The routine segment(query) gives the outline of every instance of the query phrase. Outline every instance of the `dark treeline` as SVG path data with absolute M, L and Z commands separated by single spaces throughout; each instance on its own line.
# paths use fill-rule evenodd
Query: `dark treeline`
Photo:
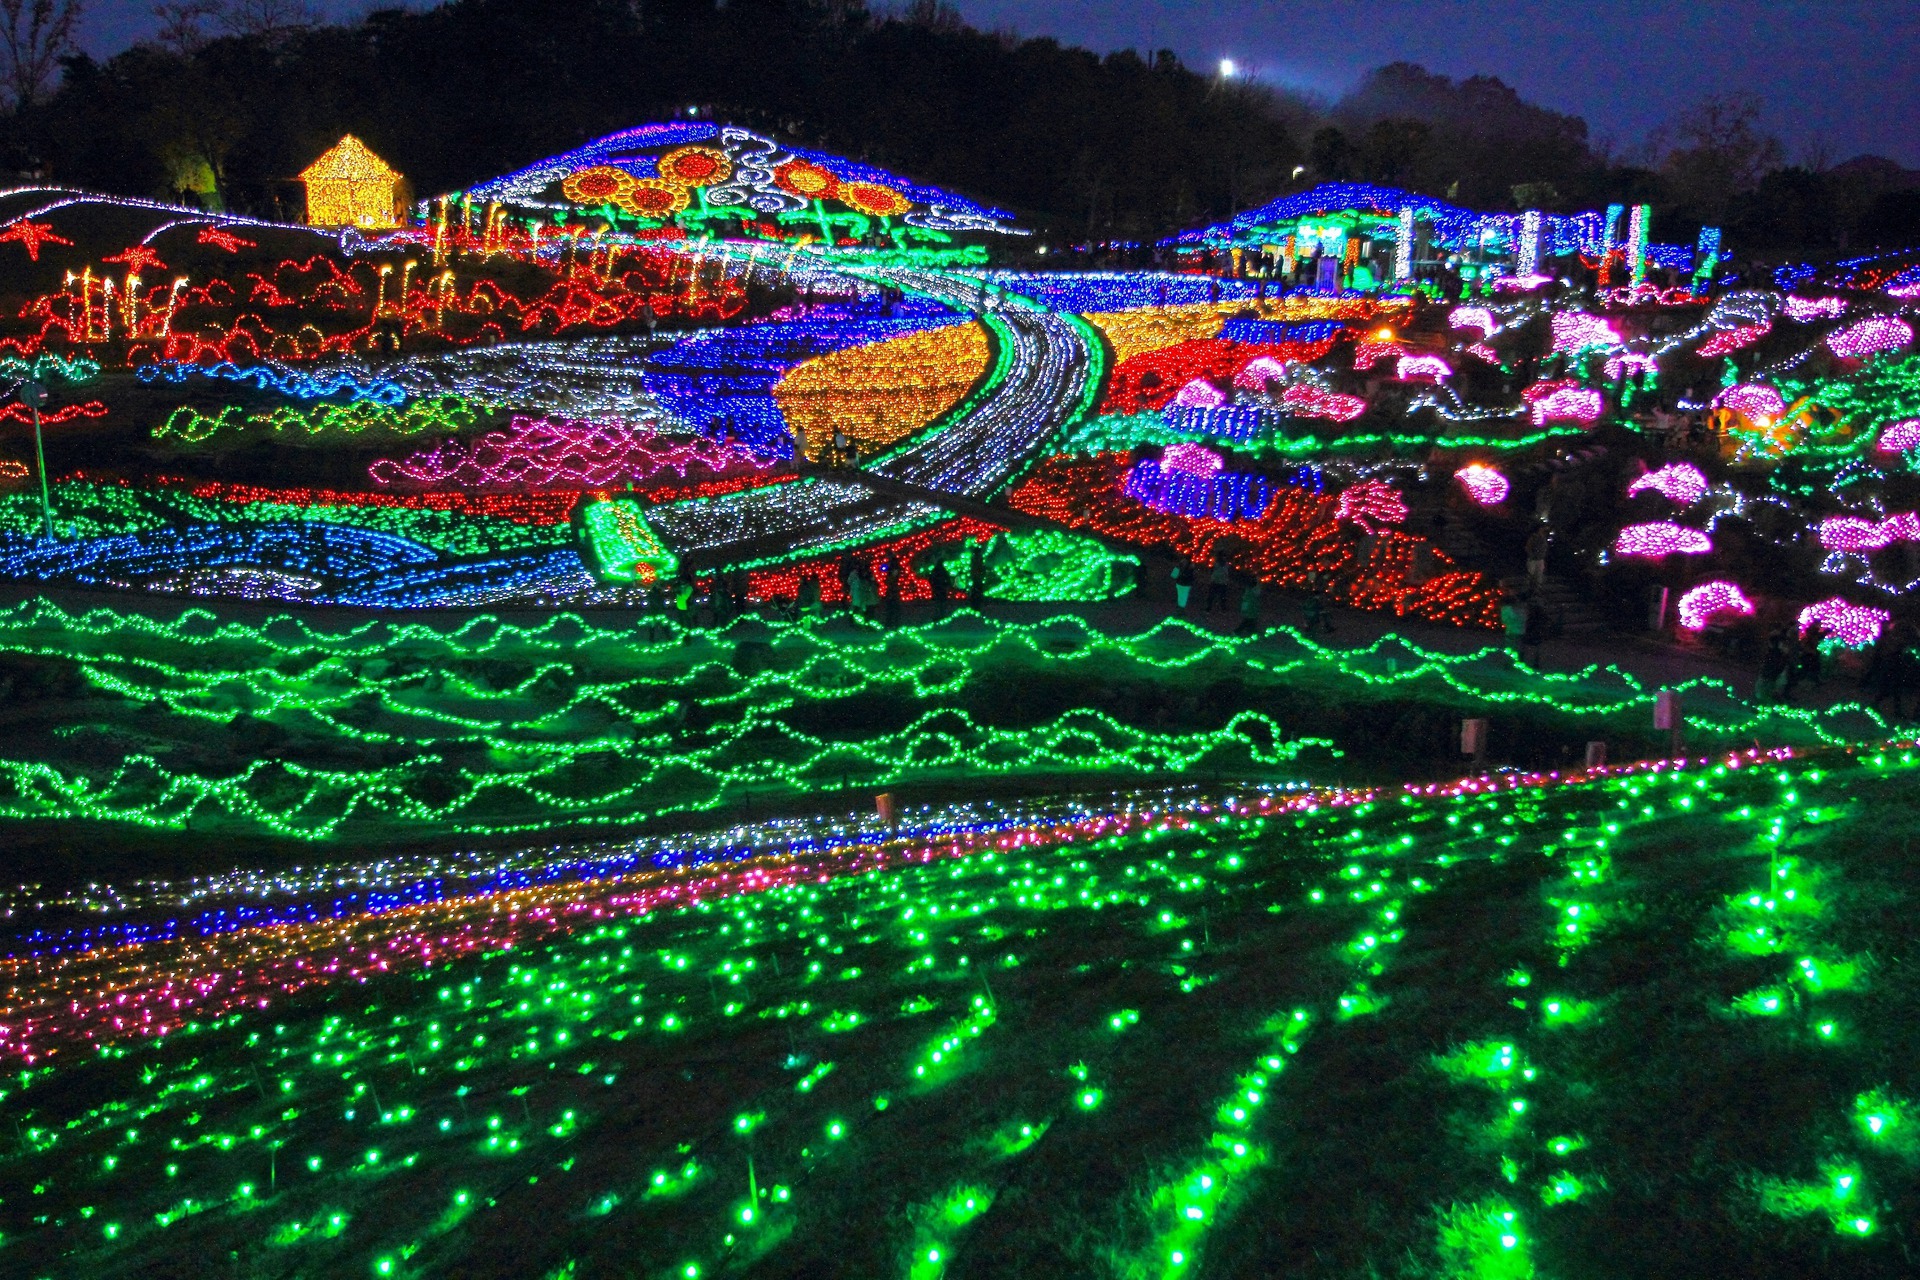
M 1716 98 L 1685 110 L 1632 164 L 1593 144 L 1584 121 L 1531 105 L 1491 76 L 1455 81 L 1404 63 L 1379 69 L 1333 105 L 1189 70 L 1168 52 L 1107 54 L 972 29 L 936 0 L 882 13 L 852 0 L 459 0 L 424 12 L 378 11 L 354 25 L 291 25 L 221 33 L 206 2 L 174 6 L 163 37 L 102 62 L 68 57 L 56 84 L 0 124 L 9 169 L 42 169 L 56 182 L 121 193 L 195 198 L 268 215 L 297 215 L 300 190 L 288 180 L 346 131 L 359 135 L 425 193 L 458 189 L 630 125 L 688 113 L 772 130 L 794 141 L 850 155 L 1002 205 L 1054 236 L 1138 240 L 1225 216 L 1324 179 L 1351 178 L 1406 186 L 1481 209 L 1596 207 L 1610 201 L 1655 203 L 1659 239 L 1683 239 L 1710 221 L 1751 252 L 1817 254 L 1920 241 L 1920 175 L 1871 157 L 1836 166 L 1783 166 L 1778 144 L 1758 132 L 1756 103 Z

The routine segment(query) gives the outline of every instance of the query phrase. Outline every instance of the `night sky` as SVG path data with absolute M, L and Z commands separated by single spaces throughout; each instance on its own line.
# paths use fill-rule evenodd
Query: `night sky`
M 1818 148 L 1832 161 L 1874 152 L 1920 169 L 1920 80 L 1912 72 L 1920 47 L 1920 0 L 1751 0 L 1618 0 L 1606 4 L 1571 0 L 1229 0 L 959 0 L 958 8 L 976 26 L 1055 38 L 1101 51 L 1169 47 L 1195 68 L 1212 68 L 1225 57 L 1264 80 L 1335 98 L 1368 69 L 1395 60 L 1413 61 L 1449 75 L 1496 74 L 1533 102 L 1585 117 L 1593 136 L 1632 149 L 1655 126 L 1708 91 L 1749 88 L 1767 100 L 1767 125 L 1797 161 Z M 96 57 L 111 54 L 154 29 L 147 0 L 98 0 L 83 43 Z M 320 8 L 336 16 L 356 15 L 373 6 L 366 0 L 321 0 Z

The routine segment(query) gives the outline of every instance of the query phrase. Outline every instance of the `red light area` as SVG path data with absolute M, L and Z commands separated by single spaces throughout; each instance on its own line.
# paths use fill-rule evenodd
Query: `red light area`
M 999 526 L 970 517 L 960 517 L 912 534 L 843 553 L 775 568 L 749 571 L 748 581 L 749 598 L 757 603 L 797 600 L 802 580 L 811 579 L 818 583 L 822 603 L 843 604 L 849 598 L 838 572 L 843 558 L 865 562 L 883 593 L 886 584 L 879 567 L 897 556 L 902 564 L 899 592 L 902 602 L 922 602 L 932 599 L 932 584 L 912 566 L 914 559 L 930 549 L 974 542 L 985 543 L 1004 530 Z M 964 592 L 956 587 L 951 593 L 952 599 L 964 599 Z
M 84 418 L 97 418 L 105 416 L 108 411 L 106 404 L 99 401 L 88 401 L 40 413 L 40 422 L 44 427 Z M 25 406 L 18 403 L 12 403 L 0 408 L 0 421 L 15 421 L 26 423 L 31 421 L 31 413 Z
M 1127 498 L 1123 488 L 1131 455 L 1110 452 L 1085 458 L 1061 454 L 1043 462 L 1009 499 L 1017 510 L 1142 547 L 1159 547 L 1198 564 L 1211 564 L 1217 552 L 1233 567 L 1269 585 L 1294 589 L 1319 589 L 1337 602 L 1466 627 L 1495 628 L 1498 624 L 1499 595 L 1496 585 L 1484 575 L 1457 570 L 1450 558 L 1418 536 L 1391 529 L 1370 535 L 1338 519 L 1339 497 L 1283 488 L 1259 519 L 1228 521 L 1189 518 L 1157 510 Z M 1436 571 L 1421 575 L 1426 564 Z
M 127 364 L 311 359 L 326 354 L 393 350 L 408 340 L 459 347 L 625 326 L 672 317 L 713 322 L 734 318 L 747 307 L 744 284 L 724 267 L 659 244 L 597 247 L 589 237 L 558 235 L 447 236 L 437 247 L 429 230 L 382 243 L 395 251 L 385 261 L 367 256 L 343 262 L 323 254 L 280 261 L 269 269 L 240 253 L 258 245 L 216 228 L 206 228 L 197 241 L 237 255 L 232 279 L 141 279 L 163 265 L 153 251 L 138 245 L 102 260 L 124 266 L 124 274 L 72 274 L 60 290 L 33 297 L 14 317 L 32 329 L 0 341 L 23 355 L 34 355 L 55 339 L 83 349 L 108 344 L 124 349 Z M 15 223 L 8 229 L 29 249 L 66 242 L 38 224 Z M 417 239 L 427 251 L 409 262 L 404 256 Z

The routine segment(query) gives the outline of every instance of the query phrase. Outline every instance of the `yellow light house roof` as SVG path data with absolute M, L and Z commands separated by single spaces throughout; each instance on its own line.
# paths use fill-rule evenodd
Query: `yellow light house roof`
M 349 134 L 323 154 L 298 176 L 300 181 L 307 182 L 318 180 L 343 180 L 355 182 L 397 180 L 400 176 L 357 138 Z
M 298 176 L 307 191 L 307 225 L 335 227 L 355 226 L 365 229 L 387 229 L 398 226 L 405 198 L 402 191 L 405 180 L 353 135 L 345 136 Z

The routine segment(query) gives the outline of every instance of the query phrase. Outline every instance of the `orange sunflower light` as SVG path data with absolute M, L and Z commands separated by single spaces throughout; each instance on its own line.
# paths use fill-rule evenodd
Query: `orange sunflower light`
M 829 170 L 806 161 L 795 160 L 776 167 L 773 175 L 776 185 L 790 193 L 808 200 L 823 199 L 835 196 L 839 188 L 838 180 Z
M 878 217 L 890 217 L 902 215 L 911 207 L 911 201 L 903 194 L 887 186 L 869 182 L 856 182 L 843 185 L 839 188 L 838 197 L 850 207 L 863 214 Z
M 666 219 L 688 207 L 689 197 L 686 187 L 655 179 L 636 180 L 618 203 L 622 209 L 638 217 L 653 219 Z
M 562 183 L 562 192 L 568 200 L 580 205 L 601 205 L 621 202 L 624 195 L 634 187 L 636 180 L 623 170 L 610 166 L 596 166 L 574 171 L 566 176 Z
M 661 156 L 657 164 L 658 175 L 662 181 L 688 188 L 704 187 L 723 182 L 732 175 L 733 167 L 730 158 L 721 151 L 699 146 L 684 146 Z

